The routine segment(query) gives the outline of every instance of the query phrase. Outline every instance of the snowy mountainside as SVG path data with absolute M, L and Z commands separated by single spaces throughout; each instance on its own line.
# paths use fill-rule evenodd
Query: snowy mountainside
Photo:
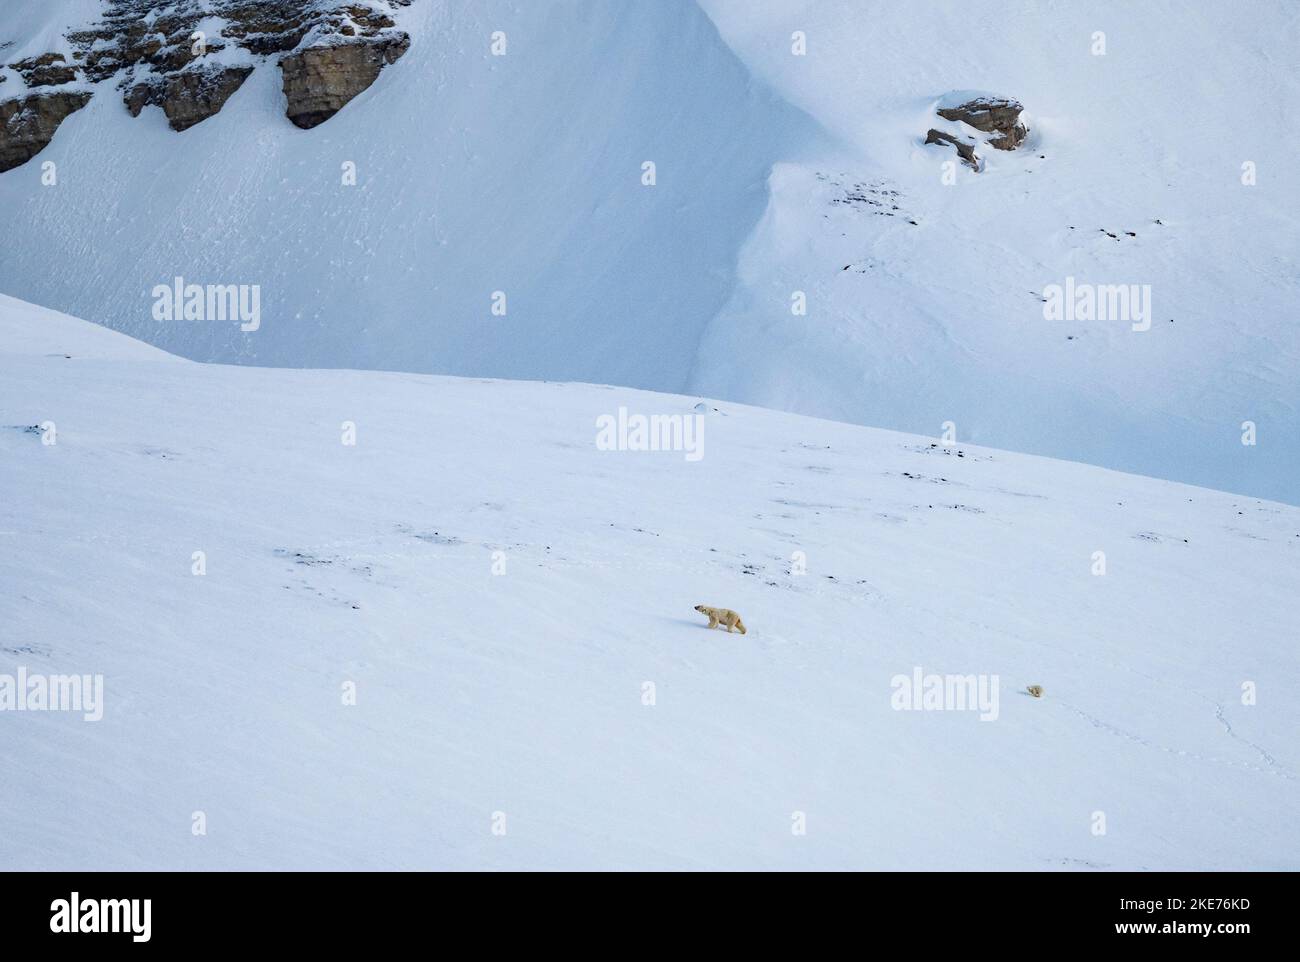
M 12 238 L 0 255 L 0 292 L 98 321 L 191 359 L 272 365 L 390 369 L 521 378 L 564 378 L 676 390 L 684 389 L 703 329 L 729 296 L 737 250 L 764 210 L 766 177 L 785 137 L 810 135 L 816 124 L 754 83 L 694 0 L 653 3 L 415 3 L 388 13 L 410 40 L 410 49 L 334 117 L 312 130 L 299 130 L 285 119 L 284 79 L 276 56 L 242 59 L 255 69 L 215 115 L 179 134 L 154 107 L 131 118 L 113 81 L 100 82 L 92 102 L 66 119 L 49 146 L 31 163 L 0 175 L 0 207 Z M 179 276 L 193 283 L 259 285 L 263 323 L 255 333 L 213 324 L 159 324 L 150 292 Z M 40 164 L 57 164 L 58 186 L 42 186 Z M 646 161 L 658 165 L 655 187 L 641 185 Z M 505 55 L 491 55 L 491 36 L 505 35 Z M 496 291 L 505 295 L 505 315 L 493 314 Z
M 1300 508 L 1105 470 L 726 403 L 607 386 L 489 381 L 397 373 L 287 369 L 183 363 L 90 324 L 4 298 L 0 319 L 0 673 L 102 673 L 102 719 L 55 711 L 0 712 L 0 868 L 723 868 L 1296 869 L 1300 864 L 1295 625 Z M 983 722 L 970 710 L 896 710 L 894 680 L 917 671 L 998 678 L 997 718 Z M 599 450 L 597 419 L 628 412 L 703 418 L 698 461 L 679 451 Z M 739 610 L 749 633 L 707 632 L 696 603 Z
M 178 134 L 153 106 L 131 118 L 116 79 L 83 86 L 95 92 L 32 161 L 0 175 L 0 202 L 9 240 L 0 250 L 0 292 L 99 321 L 193 360 L 586 381 L 703 394 L 862 424 L 936 435 L 951 420 L 960 439 L 1300 502 L 1300 342 L 1293 322 L 1300 304 L 1300 210 L 1287 176 L 1298 140 L 1300 20 L 1289 5 L 1174 2 L 1006 5 L 986 0 L 913 4 L 799 0 L 538 3 L 417 1 L 382 5 L 411 47 L 338 114 L 311 131 L 288 124 L 279 62 L 227 46 L 215 55 L 240 84 L 217 114 Z M 1023 102 L 1029 140 L 943 182 L 952 151 L 922 143 L 939 107 L 962 90 L 987 91 Z M 178 276 L 199 284 L 259 285 L 265 322 L 253 333 L 227 324 L 157 322 L 149 292 Z M 104 8 L 88 0 L 20 0 L 0 25 L 0 61 L 67 52 L 66 36 Z M 1150 330 L 1133 331 L 1127 321 L 1045 320 L 1044 290 L 1069 282 L 1150 287 Z M 890 210 L 853 199 L 864 188 L 893 192 Z M 22 78 L 5 66 L 0 102 L 22 90 Z M 45 162 L 60 171 L 57 187 L 41 183 Z M 1241 445 L 1245 422 L 1256 425 L 1257 444 Z M 644 162 L 655 163 L 656 185 L 642 184 Z M 806 297 L 806 314 L 791 313 L 794 292 Z M 792 55 L 794 33 L 804 34 L 806 55 Z
M 1300 197 L 1284 173 L 1299 150 L 1300 18 L 1289 4 L 1255 4 L 1247 17 L 1235 3 L 1064 3 L 932 2 L 912 4 L 842 0 L 701 0 L 726 39 L 756 75 L 838 137 L 841 149 L 775 167 L 767 212 L 742 251 L 735 293 L 703 338 L 700 357 L 730 360 L 696 367 L 690 390 L 821 416 L 935 435 L 951 420 L 960 439 L 1300 502 Z M 940 105 L 961 89 L 995 92 L 1022 102 L 1029 138 L 1019 150 L 987 152 L 979 174 L 962 165 L 951 150 L 922 143 Z M 1044 293 L 1072 280 L 1083 286 L 1136 285 L 1149 293 L 1149 330 L 1125 319 L 1046 319 Z M 892 210 L 852 199 L 870 189 L 892 191 Z M 806 314 L 791 312 L 793 291 L 806 294 Z M 1242 445 L 1243 422 L 1255 425 L 1256 444 Z M 792 55 L 793 35 L 802 34 L 806 54 Z

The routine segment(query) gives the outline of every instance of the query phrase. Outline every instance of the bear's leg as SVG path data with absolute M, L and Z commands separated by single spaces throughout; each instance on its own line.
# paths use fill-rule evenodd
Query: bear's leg
M 709 629 L 713 629 L 717 627 L 718 621 L 716 617 L 710 616 L 708 627 Z

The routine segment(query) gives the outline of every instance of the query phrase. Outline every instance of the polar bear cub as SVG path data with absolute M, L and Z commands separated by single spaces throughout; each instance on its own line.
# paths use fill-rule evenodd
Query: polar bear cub
M 740 617 L 736 612 L 729 609 L 711 607 L 703 605 L 696 605 L 695 610 L 709 617 L 708 629 L 714 628 L 721 624 L 726 626 L 729 633 L 736 627 L 743 634 L 747 634 L 747 630 Z

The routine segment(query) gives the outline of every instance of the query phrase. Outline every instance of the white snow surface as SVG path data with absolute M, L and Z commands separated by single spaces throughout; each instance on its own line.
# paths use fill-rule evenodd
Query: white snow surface
M 0 712 L 0 869 L 290 868 L 1274 869 L 1300 869 L 1300 700 L 1295 625 L 1300 508 L 1092 467 L 721 402 L 614 387 L 183 363 L 88 323 L 3 299 L 0 323 L 0 673 L 103 673 L 106 704 L 97 723 L 68 712 Z M 690 414 L 704 407 L 704 455 L 596 450 L 596 417 L 617 412 Z M 892 678 L 924 672 L 997 675 L 1001 693 L 995 722 L 966 711 L 894 711 Z M 706 631 L 697 603 L 738 609 L 749 634 Z M 206 552 L 206 575 L 192 575 L 193 552 Z M 345 421 L 356 424 L 356 446 L 340 443 Z M 1092 574 L 1094 551 L 1106 552 L 1106 575 Z M 56 444 L 27 428 L 54 423 Z M 791 574 L 795 551 L 806 555 L 807 574 Z M 1244 683 L 1257 686 L 1257 705 L 1242 704 Z
M 1237 4 L 1226 2 L 1068 2 L 796 0 L 700 0 L 749 67 L 838 138 L 841 152 L 774 169 L 767 213 L 741 253 L 737 289 L 702 341 L 701 361 L 690 389 L 794 411 L 937 435 L 943 422 L 954 421 L 960 438 L 1300 503 L 1300 195 L 1285 174 L 1300 149 L 1300 10 L 1288 3 Z M 951 129 L 933 110 L 958 98 L 953 91 L 1009 96 L 1024 104 L 1030 139 L 1016 152 L 980 151 L 987 166 L 978 175 L 957 164 L 955 185 L 941 182 L 941 164 L 956 157 L 950 148 L 922 144 L 928 128 Z M 1045 321 L 1041 293 L 1069 278 L 1092 285 L 1150 285 L 1151 329 L 1140 333 L 1123 321 Z M 868 204 L 836 204 L 855 183 L 898 190 L 890 218 Z M 1241 444 L 1243 421 L 1254 421 L 1263 440 L 1253 448 Z M 791 315 L 791 291 L 808 293 L 807 316 Z M 791 56 L 793 32 L 806 35 L 807 56 Z M 1255 185 L 1241 183 L 1246 161 L 1255 166 Z M 1104 34 L 1105 55 L 1093 54 L 1097 33 Z
M 983 0 L 906 3 L 859 0 L 587 0 L 565 3 L 417 1 L 398 15 L 412 49 L 332 120 L 308 132 L 287 123 L 278 67 L 265 60 L 216 117 L 177 135 L 154 107 L 132 120 L 109 81 L 36 160 L 0 176 L 0 291 L 106 324 L 191 359 L 271 366 L 365 368 L 513 378 L 578 380 L 708 396 L 932 436 L 952 420 L 961 439 L 1300 503 L 1300 199 L 1289 174 L 1300 151 L 1300 17 L 1292 3 L 1173 2 L 1017 3 Z M 986 170 L 940 180 L 951 151 L 922 144 L 936 105 L 967 89 L 1014 97 L 1025 104 L 1031 139 L 1016 153 L 986 152 Z M 154 322 L 150 290 L 179 275 L 196 284 L 260 284 L 264 322 L 254 333 L 229 324 Z M 1151 285 L 1152 329 L 1135 333 L 1125 321 L 1044 321 L 1041 292 L 1070 276 L 1083 283 Z M 5 59 L 59 47 L 58 30 L 89 18 L 89 0 L 10 0 L 0 27 Z M 888 211 L 847 198 L 858 186 L 892 192 Z M 43 162 L 58 164 L 58 187 L 41 185 Z M 507 56 L 489 54 L 493 31 L 507 34 Z M 807 316 L 790 313 L 793 291 L 807 294 Z M 1255 422 L 1259 444 L 1241 445 L 1243 421 Z M 491 315 L 493 292 L 507 294 L 508 315 Z M 356 163 L 358 185 L 341 186 L 341 166 Z M 642 162 L 656 163 L 657 185 L 642 186 Z M 807 35 L 807 56 L 791 55 L 793 32 Z M 1241 183 L 1244 162 L 1256 164 L 1257 184 Z M 1095 33 L 1105 33 L 1106 55 L 1092 54 Z

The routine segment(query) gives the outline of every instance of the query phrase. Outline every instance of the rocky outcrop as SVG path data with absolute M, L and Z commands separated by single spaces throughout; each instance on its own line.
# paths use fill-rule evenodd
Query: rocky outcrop
M 981 96 L 954 106 L 940 107 L 935 113 L 947 120 L 964 123 L 980 131 L 990 134 L 988 145 L 1001 150 L 1013 150 L 1023 142 L 1028 132 L 1026 126 L 1019 121 L 1024 106 L 1014 99 L 986 96 Z
M 86 105 L 92 97 L 90 93 L 77 91 L 40 93 L 0 102 L 0 172 L 6 171 L 25 163 L 46 147 L 65 118 Z
M 957 137 L 932 128 L 928 132 L 925 144 L 940 144 L 953 146 L 956 151 L 966 165 L 977 171 L 979 170 L 979 160 L 975 152 L 974 142 L 964 142 Z
M 95 82 L 106 80 L 131 67 L 163 75 L 183 69 L 195 59 L 192 37 L 202 20 L 203 8 L 193 0 L 167 4 L 152 3 L 148 0 L 106 0 L 106 9 L 101 21 L 90 27 L 68 33 L 68 39 L 75 46 L 74 59 L 83 65 L 88 79 Z M 206 37 L 206 52 L 210 54 L 224 48 L 218 37 Z
M 377 37 L 394 26 L 394 21 L 383 12 L 358 3 L 288 3 L 271 0 L 226 0 L 222 13 L 231 21 L 223 33 L 255 54 L 266 55 L 292 51 L 309 38 L 318 39 L 335 35 L 348 38 L 366 38 Z M 388 5 L 395 8 L 409 5 L 410 0 L 388 0 Z
M 56 86 L 73 82 L 77 79 L 77 71 L 75 67 L 67 64 L 64 55 L 56 53 L 48 53 L 41 56 L 18 61 L 9 65 L 21 75 L 26 85 L 30 88 Z
M 58 52 L 11 63 L 28 88 L 58 87 L 81 79 L 95 84 L 117 78 L 127 111 L 135 117 L 149 104 L 162 108 L 173 130 L 184 131 L 217 113 L 254 70 L 254 59 L 283 55 L 281 65 L 290 121 L 304 129 L 323 123 L 374 81 L 382 69 L 404 55 L 411 41 L 387 12 L 409 5 L 413 0 L 105 0 L 99 21 L 66 34 L 72 48 L 71 61 Z M 18 94 L 0 104 L 0 171 L 22 164 L 47 144 L 63 118 L 89 101 L 90 94 L 51 92 L 39 96 Z
M 131 87 L 124 100 L 131 115 L 136 117 L 147 104 L 155 104 L 163 109 L 173 130 L 182 131 L 216 114 L 253 71 L 251 66 L 236 67 L 201 66 L 179 72 L 161 79 Z
M 331 38 L 379 38 L 394 28 L 394 20 L 373 6 L 340 0 L 105 0 L 106 10 L 99 23 L 67 35 L 77 49 L 73 57 L 84 66 L 88 78 L 97 82 L 129 68 L 165 76 L 183 69 L 195 59 L 192 36 L 206 19 L 217 18 L 223 23 L 219 35 L 204 36 L 207 55 L 233 45 L 259 57 L 292 51 L 305 43 L 312 47 Z M 407 6 L 411 0 L 378 0 L 388 8 Z
M 288 103 L 286 114 L 295 125 L 304 129 L 312 128 L 329 119 L 358 94 L 373 84 L 383 67 L 398 60 L 409 49 L 410 39 L 404 32 L 379 38 L 309 48 L 285 57 L 281 62 L 284 92 Z
M 235 0 L 224 5 L 223 15 L 230 22 L 222 34 L 256 55 L 267 55 L 287 52 L 297 47 L 320 21 L 322 13 L 310 3 L 287 3 L 262 0 Z
M 964 164 L 976 171 L 981 170 L 982 162 L 976 148 L 985 145 L 1000 150 L 1014 150 L 1023 143 L 1029 131 L 1019 119 L 1024 107 L 1013 99 L 988 95 L 955 95 L 949 94 L 936 109 L 936 114 L 942 119 L 966 126 L 947 131 L 932 127 L 927 133 L 925 143 L 952 146 Z M 985 136 L 977 137 L 965 132 L 965 127 L 970 128 Z

